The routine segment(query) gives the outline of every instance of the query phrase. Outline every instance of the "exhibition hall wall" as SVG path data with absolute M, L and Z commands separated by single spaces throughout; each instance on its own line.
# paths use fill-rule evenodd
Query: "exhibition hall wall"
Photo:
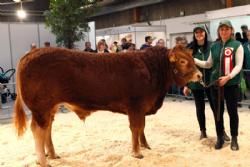
M 55 37 L 54 35 L 50 33 L 48 29 L 46 29 L 44 24 L 24 23 L 0 23 L 0 34 L 1 38 L 0 43 L 0 66 L 5 70 L 12 68 L 16 68 L 16 65 L 20 57 L 24 55 L 27 51 L 29 51 L 31 43 L 36 43 L 37 47 L 43 47 L 45 41 L 49 41 L 50 42 L 52 46 L 56 46 L 55 41 Z
M 34 43 L 40 48 L 40 47 L 44 47 L 44 42 L 49 41 L 52 47 L 56 47 L 56 40 L 55 35 L 51 33 L 49 29 L 47 28 L 46 27 L 44 23 L 0 23 L 0 38 L 1 36 L 0 45 L 0 67 L 2 67 L 5 71 L 8 69 L 12 68 L 16 68 L 17 63 L 20 58 L 21 57 L 30 50 L 30 46 L 33 42 Z M 83 50 L 84 48 L 84 42 L 87 41 L 91 41 L 91 43 L 95 43 L 95 23 L 93 22 L 89 22 L 90 31 L 86 33 L 85 34 L 85 39 L 75 43 L 76 49 Z

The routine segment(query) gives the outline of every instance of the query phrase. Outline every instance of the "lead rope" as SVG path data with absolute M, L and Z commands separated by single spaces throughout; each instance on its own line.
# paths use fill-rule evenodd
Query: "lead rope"
M 217 85 L 218 81 L 219 80 L 215 80 L 211 82 L 207 85 L 205 84 L 203 80 L 200 80 L 199 82 L 204 88 L 208 88 L 212 86 Z

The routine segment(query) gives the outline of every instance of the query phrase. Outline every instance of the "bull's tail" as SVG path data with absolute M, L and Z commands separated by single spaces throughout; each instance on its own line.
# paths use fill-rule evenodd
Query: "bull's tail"
M 13 110 L 14 115 L 13 119 L 16 129 L 18 136 L 19 136 L 23 135 L 26 129 L 26 115 L 23 107 L 23 103 L 22 96 L 20 88 L 21 87 L 20 82 L 20 77 L 19 70 L 17 71 L 16 80 L 17 96 L 16 101 L 15 99 L 14 112 Z

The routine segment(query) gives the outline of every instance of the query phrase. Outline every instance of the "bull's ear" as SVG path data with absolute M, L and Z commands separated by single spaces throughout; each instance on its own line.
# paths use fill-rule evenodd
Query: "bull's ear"
M 174 49 L 170 49 L 168 52 L 168 58 L 171 63 L 172 61 L 172 63 L 177 61 L 177 58 L 173 50 Z

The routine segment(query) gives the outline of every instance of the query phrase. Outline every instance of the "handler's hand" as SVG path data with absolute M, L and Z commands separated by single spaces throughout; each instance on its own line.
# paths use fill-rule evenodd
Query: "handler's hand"
M 219 78 L 218 84 L 221 88 L 223 86 L 231 79 L 229 75 L 225 76 L 223 76 Z
M 183 90 L 183 94 L 186 96 L 188 96 L 191 92 L 191 91 L 186 85 Z

